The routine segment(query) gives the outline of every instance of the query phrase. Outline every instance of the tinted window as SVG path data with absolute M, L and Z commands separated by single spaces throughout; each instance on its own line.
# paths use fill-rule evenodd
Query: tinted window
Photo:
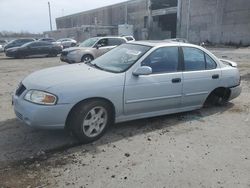
M 206 54 L 205 53 L 206 61 L 206 69 L 211 70 L 211 69 L 215 69 L 217 66 L 217 65 L 213 59 L 209 56 Z
M 205 63 L 204 52 L 198 49 L 189 47 L 183 47 L 184 58 L 184 62 L 185 70 L 188 71 L 205 70 Z
M 108 45 L 111 46 L 115 46 L 120 45 L 126 42 L 125 41 L 125 40 L 117 38 L 112 38 L 108 39 Z
M 33 47 L 41 46 L 41 43 L 37 42 L 31 42 L 33 43 L 29 43 L 28 46 Z
M 129 41 L 135 40 L 133 38 L 128 36 L 129 37 L 124 37 Z
M 178 47 L 163 47 L 165 48 L 160 48 L 151 53 L 142 63 L 142 66 L 148 66 L 152 68 L 152 72 L 155 73 L 172 72 L 176 72 L 178 69 Z
M 27 43 L 26 47 L 27 46 L 34 47 L 46 46 L 51 45 L 50 43 L 44 42 L 30 42 L 32 43 Z M 24 46 L 25 46 L 25 45 L 24 44 Z
M 108 39 L 102 39 L 98 41 L 98 44 L 102 46 L 103 47 L 108 45 Z
M 31 39 L 20 39 L 19 41 L 20 43 L 24 43 L 34 41 Z

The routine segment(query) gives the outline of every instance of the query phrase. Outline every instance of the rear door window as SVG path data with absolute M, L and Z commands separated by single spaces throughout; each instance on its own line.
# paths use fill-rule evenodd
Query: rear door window
M 216 62 L 212 59 L 209 55 L 205 54 L 206 62 L 206 69 L 209 70 L 215 69 L 217 66 Z
M 182 50 L 183 48 L 184 61 L 184 65 L 185 71 L 194 71 L 205 70 L 206 68 L 206 64 L 204 52 L 196 48 L 190 47 L 183 47 Z
M 109 38 L 108 41 L 108 46 L 117 46 L 122 44 L 126 42 L 124 39 L 116 38 Z

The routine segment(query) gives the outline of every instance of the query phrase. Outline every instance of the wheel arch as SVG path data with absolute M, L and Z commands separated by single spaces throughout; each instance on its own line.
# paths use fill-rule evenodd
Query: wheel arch
M 112 103 L 109 99 L 101 97 L 90 97 L 92 98 L 88 98 L 80 101 L 73 106 L 69 112 L 66 119 L 65 125 L 65 129 L 68 129 L 70 124 L 71 119 L 71 115 L 76 108 L 81 104 L 89 101 L 98 100 L 106 102 L 111 107 L 112 111 L 112 118 L 114 123 L 115 119 L 115 107 L 113 103 L 113 101 Z
M 206 105 L 211 104 L 211 103 L 215 96 L 219 96 L 224 98 L 225 100 L 229 100 L 231 94 L 231 90 L 229 88 L 225 87 L 218 87 L 216 88 L 212 91 L 210 92 L 205 101 L 203 105 Z

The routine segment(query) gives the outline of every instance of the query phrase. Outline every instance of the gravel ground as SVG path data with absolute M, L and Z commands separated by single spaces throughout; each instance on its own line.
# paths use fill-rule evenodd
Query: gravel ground
M 250 95 L 250 48 L 240 49 L 214 48 L 210 50 L 220 57 L 238 62 L 242 78 L 243 91 L 241 95 L 226 106 L 220 107 L 205 108 L 190 112 L 170 115 L 118 124 L 111 128 L 103 138 L 91 144 L 79 145 L 75 139 L 63 131 L 34 130 L 25 126 L 16 120 L 11 105 L 11 93 L 22 79 L 33 71 L 48 67 L 62 65 L 58 58 L 9 59 L 0 53 L 0 175 L 0 188 L 11 187 L 96 187 L 162 187 L 250 187 Z

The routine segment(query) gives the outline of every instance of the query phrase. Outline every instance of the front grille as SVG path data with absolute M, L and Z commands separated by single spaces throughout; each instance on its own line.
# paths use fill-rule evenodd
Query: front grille
M 68 51 L 62 51 L 61 54 L 65 56 L 68 54 Z
M 26 89 L 26 87 L 21 83 L 17 89 L 15 94 L 17 95 L 15 96 L 20 96 Z

